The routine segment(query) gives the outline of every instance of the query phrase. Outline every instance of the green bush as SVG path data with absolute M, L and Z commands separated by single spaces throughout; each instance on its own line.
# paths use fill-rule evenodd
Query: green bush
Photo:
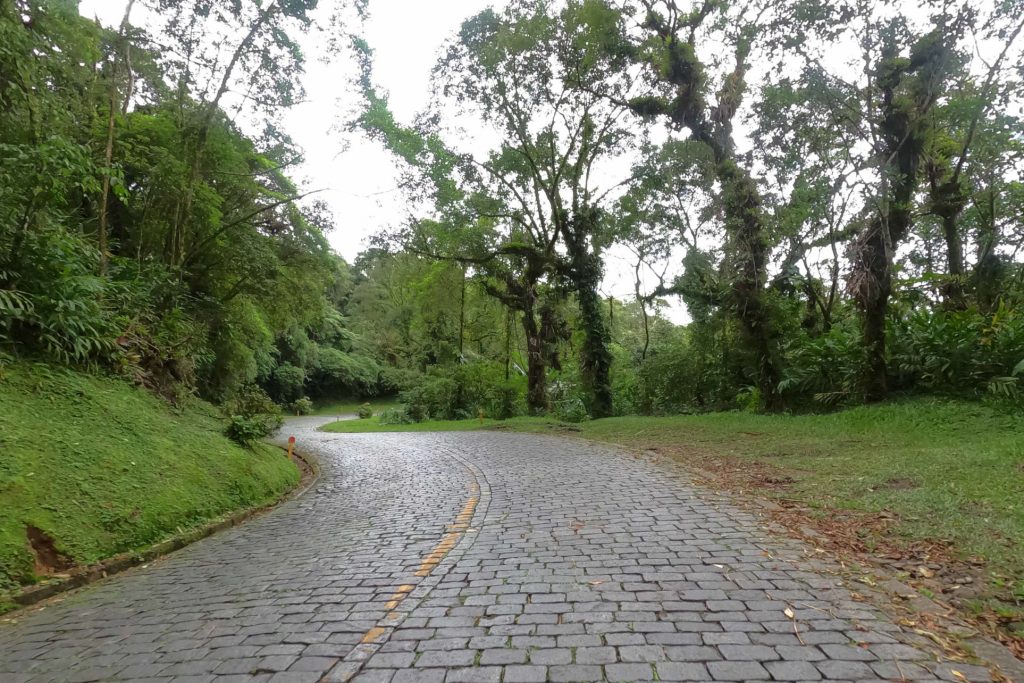
M 1024 314 L 1002 304 L 992 315 L 982 314 L 976 310 L 952 311 L 922 309 L 895 320 L 892 325 L 892 366 L 896 371 L 899 384 L 906 387 L 916 386 L 935 391 L 977 395 L 992 393 L 1009 398 L 1020 398 L 1024 393 L 1024 379 L 1017 368 L 1024 359 Z
M 428 376 L 423 378 L 417 386 L 401 393 L 401 399 L 405 405 L 408 416 L 413 420 L 418 422 L 430 419 L 449 420 L 467 416 L 460 401 L 460 386 L 453 378 Z
M 574 395 L 570 395 L 553 403 L 555 417 L 561 421 L 575 423 L 583 422 L 589 419 L 589 415 L 584 400 L 578 396 Z
M 230 421 L 226 434 L 240 444 L 248 446 L 258 439 L 275 432 L 283 423 L 279 408 L 261 388 L 253 383 L 240 388 L 233 397 L 224 404 L 224 410 Z
M 263 417 L 256 417 L 248 418 L 238 415 L 231 417 L 225 433 L 229 438 L 241 445 L 248 447 L 260 439 L 275 431 L 276 427 L 271 427 L 271 422 Z
M 301 397 L 292 403 L 290 407 L 292 411 L 298 416 L 306 415 L 310 414 L 313 410 L 314 405 L 312 400 L 307 397 Z
M 797 406 L 806 405 L 833 406 L 855 400 L 859 398 L 858 386 L 860 370 L 864 362 L 864 355 L 859 324 L 852 318 L 834 326 L 826 333 L 816 337 L 802 335 L 786 346 L 787 363 L 784 377 L 779 386 L 780 392 L 790 405 Z
M 364 403 L 358 408 L 357 414 L 360 419 L 368 419 L 373 416 L 373 412 L 372 408 L 369 403 Z
M 112 288 L 109 280 L 96 276 L 99 254 L 83 235 L 72 233 L 60 227 L 47 225 L 42 230 L 25 232 L 21 246 L 10 261 L 0 262 L 0 338 L 19 343 L 58 362 L 71 364 L 110 363 L 119 351 L 116 342 L 119 332 L 107 301 Z
M 409 415 L 405 409 L 395 408 L 389 408 L 380 412 L 378 419 L 379 423 L 383 425 L 394 425 L 409 424 L 415 421 Z
M 489 400 L 485 411 L 486 415 L 494 419 L 503 420 L 522 414 L 524 410 L 522 388 L 512 383 L 502 383 L 491 388 L 489 394 Z
M 382 371 L 375 359 L 325 346 L 318 346 L 316 363 L 310 373 L 310 391 L 319 396 L 332 396 L 349 395 L 372 396 L 380 393 L 382 386 Z
M 739 344 L 730 340 L 736 331 L 723 321 L 713 320 L 706 329 L 692 325 L 686 329 L 678 328 L 664 333 L 657 343 L 650 346 L 645 357 L 620 355 L 614 373 L 615 404 L 620 414 L 664 415 L 732 408 L 738 387 L 747 384 L 740 369 L 740 358 L 730 350 Z
M 505 381 L 503 366 L 493 363 L 466 363 L 458 366 L 434 370 L 436 374 L 420 375 L 414 381 L 406 375 L 407 387 L 400 394 L 407 416 L 414 421 L 433 419 L 444 420 L 476 418 L 482 410 L 487 415 L 500 420 L 522 414 L 525 389 L 522 381 Z

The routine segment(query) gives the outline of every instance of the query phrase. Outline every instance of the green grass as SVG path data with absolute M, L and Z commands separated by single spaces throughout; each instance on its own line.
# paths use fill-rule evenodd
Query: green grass
M 501 421 L 491 419 L 479 420 L 456 420 L 452 421 L 432 420 L 417 423 L 390 425 L 380 424 L 378 416 L 367 419 L 359 420 L 346 420 L 328 424 L 321 428 L 324 431 L 339 433 L 385 432 L 421 432 L 444 431 L 471 431 L 483 429 L 540 429 L 557 423 L 541 418 L 530 418 L 522 417 Z
M 197 401 L 179 413 L 151 394 L 116 380 L 38 366 L 18 364 L 1 369 L 0 390 L 0 591 L 35 580 L 33 558 L 26 539 L 26 526 L 36 526 L 52 538 L 57 549 L 78 563 L 90 563 L 124 551 L 140 548 L 187 528 L 234 510 L 270 502 L 298 482 L 298 470 L 275 448 L 262 444 L 249 451 L 223 437 L 223 425 L 212 406 Z
M 1024 419 L 974 403 L 920 399 L 856 408 L 825 415 L 773 416 L 734 412 L 672 417 L 618 417 L 563 427 L 546 420 L 521 418 L 504 422 L 502 428 L 546 432 L 571 429 L 576 436 L 643 449 L 654 449 L 682 460 L 700 461 L 709 457 L 770 464 L 795 481 L 780 491 L 774 487 L 764 493 L 798 500 L 819 510 L 890 511 L 897 517 L 895 533 L 908 539 L 950 540 L 960 555 L 986 557 L 989 571 L 1006 576 L 1021 592 L 1024 578 Z M 372 420 L 328 425 L 330 431 L 419 431 L 481 429 L 477 421 L 429 422 L 413 425 L 383 426 Z M 482 428 L 495 428 L 494 421 L 486 421 Z
M 365 404 L 369 403 L 375 415 L 382 410 L 393 408 L 399 405 L 397 401 L 394 397 L 382 397 L 379 398 L 363 400 L 362 401 L 354 399 L 318 404 L 313 410 L 312 415 L 321 416 L 337 416 L 357 413 L 360 407 Z

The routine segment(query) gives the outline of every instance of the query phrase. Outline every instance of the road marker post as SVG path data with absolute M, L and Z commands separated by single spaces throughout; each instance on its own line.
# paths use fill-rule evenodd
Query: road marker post
M 289 460 L 293 460 L 293 451 L 296 440 L 295 436 L 290 436 L 288 440 L 287 456 Z

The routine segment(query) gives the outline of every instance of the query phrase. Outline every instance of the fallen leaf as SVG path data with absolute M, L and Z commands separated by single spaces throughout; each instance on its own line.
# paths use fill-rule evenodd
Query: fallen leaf
M 793 610 L 791 608 L 787 607 L 784 611 L 785 616 L 787 616 L 790 620 L 795 619 L 795 614 Z

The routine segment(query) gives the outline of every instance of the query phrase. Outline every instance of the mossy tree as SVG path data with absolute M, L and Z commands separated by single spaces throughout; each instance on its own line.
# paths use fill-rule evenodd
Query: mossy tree
M 778 28 L 794 15 L 797 7 L 773 8 L 771 3 L 735 7 L 725 3 L 705 2 L 688 9 L 674 0 L 644 0 L 638 5 L 624 5 L 616 10 L 620 17 L 604 46 L 611 59 L 625 57 L 639 68 L 647 92 L 623 100 L 601 80 L 580 85 L 623 104 L 644 119 L 663 119 L 709 149 L 712 170 L 717 181 L 726 236 L 726 266 L 730 284 L 729 308 L 742 324 L 746 346 L 753 358 L 751 382 L 758 388 L 763 408 L 773 410 L 782 407 L 778 386 L 782 376 L 778 332 L 765 291 L 771 246 L 761 192 L 743 156 L 738 153 L 734 135 L 735 119 L 747 94 L 746 79 L 755 42 L 763 35 L 778 40 Z M 711 45 L 724 45 L 731 57 L 732 67 L 710 68 L 700 53 L 706 53 Z

